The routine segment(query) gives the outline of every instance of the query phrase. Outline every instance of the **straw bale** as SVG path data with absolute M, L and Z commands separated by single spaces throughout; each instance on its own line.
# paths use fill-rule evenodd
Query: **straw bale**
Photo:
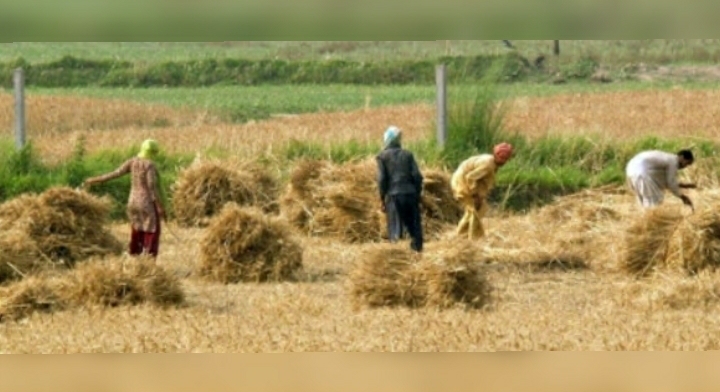
M 290 280 L 302 266 L 302 248 L 291 236 L 290 230 L 286 223 L 279 218 L 265 216 L 262 211 L 255 208 L 243 208 L 233 203 L 228 203 L 219 215 L 212 220 L 201 243 L 202 263 L 199 270 L 199 275 L 221 283 L 256 282 Z
M 420 254 L 395 244 L 383 244 L 373 245 L 363 253 L 361 261 L 349 276 L 351 301 L 356 308 L 366 305 L 371 307 L 386 306 L 398 306 L 415 307 L 430 306 L 445 308 L 460 304 L 473 308 L 480 308 L 486 305 L 490 297 L 491 287 L 481 269 L 476 248 L 468 241 L 463 240 L 454 242 L 429 244 L 424 253 Z
M 703 208 L 693 214 L 686 217 L 680 221 L 669 243 L 668 248 L 666 264 L 672 268 L 681 268 L 690 273 L 694 273 L 707 268 L 716 268 L 720 266 L 720 213 L 717 209 L 720 205 L 716 205 L 709 208 Z
M 491 293 L 491 285 L 482 271 L 477 250 L 470 241 L 462 240 L 458 241 L 433 243 L 426 248 L 426 261 L 420 264 L 420 274 L 427 280 L 428 296 L 428 303 L 440 307 L 450 307 L 458 303 L 474 308 L 481 308 L 488 303 Z
M 112 201 L 106 197 L 100 198 L 83 191 L 74 190 L 66 187 L 54 187 L 39 195 L 24 195 L 6 202 L 0 205 L 0 229 L 3 233 L 0 248 L 4 256 L 0 257 L 0 281 L 10 276 L 2 271 L 7 271 L 9 266 L 17 275 L 29 272 L 38 266 L 59 266 L 70 267 L 77 261 L 91 257 L 118 254 L 122 251 L 124 245 L 103 226 L 108 222 Z M 7 265 L 15 259 L 14 267 Z M 32 259 L 42 259 L 42 263 Z
M 720 266 L 720 193 L 711 191 L 699 195 L 696 199 L 696 211 L 692 213 L 685 207 L 666 205 L 660 206 L 641 214 L 626 232 L 625 255 L 622 267 L 629 272 L 640 275 L 645 275 L 653 270 L 660 268 L 679 270 L 693 274 L 705 269 L 714 269 Z
M 15 229 L 8 229 L 10 230 L 0 231 L 0 282 L 15 279 L 20 279 L 45 267 L 45 263 L 52 263 L 41 258 L 33 241 L 22 231 Z
M 278 191 L 277 182 L 267 171 L 254 164 L 247 163 L 240 166 L 237 170 L 223 166 L 219 163 L 195 161 L 192 165 L 181 172 L 174 187 L 172 201 L 175 215 L 179 224 L 186 227 L 195 226 L 207 226 L 211 218 L 222 210 L 223 206 L 230 201 L 240 205 L 255 206 L 268 212 L 277 211 L 278 207 L 276 199 Z
M 643 212 L 640 216 L 626 231 L 625 246 L 625 254 L 622 267 L 628 272 L 639 275 L 644 275 L 650 272 L 656 267 L 665 264 L 668 256 L 668 250 L 671 239 L 680 223 L 683 219 L 682 212 L 676 208 L 664 206 L 660 206 Z
M 458 202 L 454 199 L 450 183 L 450 174 L 440 170 L 434 169 L 423 170 L 423 190 L 421 204 L 421 208 L 424 232 L 428 238 L 433 238 L 437 239 L 440 234 L 445 231 L 452 228 L 461 218 L 464 211 Z
M 424 306 L 427 301 L 427 282 L 419 272 L 417 266 L 419 256 L 405 247 L 401 247 L 395 244 L 373 244 L 363 253 L 361 262 L 351 273 L 349 277 L 351 285 L 350 292 L 353 303 L 356 308 L 365 305 L 373 307 L 386 306 L 396 306 L 419 307 Z
M 95 305 L 109 307 L 147 303 L 162 307 L 184 304 L 184 293 L 178 279 L 157 264 L 150 257 L 133 257 L 125 256 L 108 259 L 94 259 L 81 264 L 76 269 L 66 273 L 50 272 L 33 276 L 0 289 L 0 320 L 4 321 L 21 319 L 35 312 L 50 312 Z
M 300 161 L 295 165 L 290 177 L 290 185 L 293 191 L 303 196 L 310 194 L 312 190 L 312 181 L 318 179 L 323 171 L 329 164 L 327 161 L 305 159 Z
M 291 174 L 289 185 L 285 193 L 281 196 L 280 203 L 282 215 L 289 221 L 292 226 L 300 229 L 305 232 L 309 232 L 313 217 L 313 212 L 317 207 L 318 202 L 313 196 L 313 190 L 316 186 L 316 180 L 320 177 L 321 173 L 329 164 L 328 162 L 316 160 L 302 160 L 295 165 Z
M 376 176 L 377 165 L 372 158 L 361 161 L 336 166 L 324 161 L 303 161 L 298 164 L 291 175 L 290 185 L 281 199 L 281 209 L 283 214 L 292 225 L 309 235 L 326 236 L 334 236 L 351 243 L 377 242 L 387 237 L 385 216 L 381 211 Z M 449 174 L 438 170 L 428 170 L 425 176 L 421 208 L 425 238 L 436 238 L 459 220 L 463 211 L 452 196 Z
M 7 321 L 18 320 L 29 316 L 34 313 L 51 313 L 65 309 L 69 306 L 61 294 L 68 288 L 61 279 L 51 278 L 44 276 L 33 276 L 0 289 L 0 321 Z
M 182 304 L 184 300 L 184 294 L 178 279 L 160 266 L 149 256 L 135 257 L 126 256 L 108 260 L 100 260 L 81 264 L 66 277 L 74 289 L 63 292 L 63 296 L 70 304 L 85 304 L 100 305 L 110 307 L 148 303 L 163 307 Z

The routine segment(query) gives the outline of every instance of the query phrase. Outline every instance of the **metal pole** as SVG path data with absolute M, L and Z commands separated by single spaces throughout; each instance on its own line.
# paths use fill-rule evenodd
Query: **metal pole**
M 441 64 L 436 67 L 437 113 L 437 140 L 440 147 L 444 147 L 447 137 L 447 113 L 446 98 L 447 94 L 446 85 L 447 80 L 446 75 L 446 64 Z
M 15 109 L 15 128 L 16 148 L 19 150 L 25 146 L 26 137 L 25 139 L 25 113 L 24 90 L 24 73 L 22 68 L 17 68 L 14 72 Z

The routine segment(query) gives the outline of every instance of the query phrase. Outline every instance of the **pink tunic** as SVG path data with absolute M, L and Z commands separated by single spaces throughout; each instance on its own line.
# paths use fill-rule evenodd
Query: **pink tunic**
M 159 184 L 157 170 L 153 162 L 149 160 L 136 157 L 130 159 L 124 163 L 116 170 L 110 173 L 94 178 L 98 181 L 105 181 L 117 178 L 128 173 L 131 173 L 131 188 L 127 208 L 127 213 L 133 229 L 146 232 L 153 233 L 157 230 L 157 225 L 158 217 L 155 208 L 155 201 L 160 199 L 158 188 Z

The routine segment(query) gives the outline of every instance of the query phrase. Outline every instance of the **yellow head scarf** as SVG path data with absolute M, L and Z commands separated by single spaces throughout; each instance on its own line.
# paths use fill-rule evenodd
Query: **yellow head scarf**
M 159 152 L 159 145 L 156 140 L 151 139 L 147 139 L 142 143 L 140 152 L 137 156 L 144 159 L 154 159 Z

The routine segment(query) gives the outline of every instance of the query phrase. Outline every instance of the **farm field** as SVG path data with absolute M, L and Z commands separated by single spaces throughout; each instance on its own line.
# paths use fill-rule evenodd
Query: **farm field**
M 75 43 L 71 42 L 44 43 L 40 42 L 8 43 L 0 44 L 0 61 L 7 61 L 22 57 L 31 62 L 53 61 L 67 55 L 83 58 L 98 59 L 121 59 L 125 60 L 155 62 L 204 58 L 219 58 L 238 57 L 252 59 L 278 59 L 297 60 L 342 58 L 348 60 L 375 61 L 380 60 L 437 58 L 446 55 L 472 55 L 503 52 L 509 50 L 498 40 L 472 41 L 441 41 L 291 41 L 207 43 L 197 42 L 178 43 L 120 42 Z M 720 55 L 717 39 L 690 39 L 686 40 L 577 40 L 561 41 L 562 55 L 571 58 L 592 55 L 601 56 L 611 62 L 643 61 L 653 63 L 714 63 Z M 552 53 L 552 40 L 518 40 L 512 42 L 517 49 L 531 55 Z
M 488 236 L 469 245 L 478 254 L 477 267 L 491 287 L 486 306 L 474 310 L 459 304 L 449 307 L 360 307 L 352 294 L 353 275 L 376 244 L 346 242 L 342 238 L 311 235 L 295 227 L 290 238 L 302 247 L 302 267 L 294 281 L 226 284 L 199 277 L 207 228 L 187 227 L 174 218 L 164 227 L 157 264 L 177 281 L 186 298 L 183 305 L 162 307 L 146 303 L 113 307 L 91 304 L 50 311 L 54 302 L 41 303 L 38 311 L 16 320 L 1 318 L 8 283 L 0 285 L 0 353 L 146 353 L 342 351 L 406 351 L 651 350 L 717 350 L 720 346 L 720 274 L 709 268 L 692 276 L 676 265 L 659 266 L 655 273 L 639 278 L 627 271 L 628 233 L 641 217 L 632 195 L 617 182 L 556 198 L 553 203 L 520 211 L 504 210 L 497 204 L 484 220 Z M 290 173 L 313 148 L 334 146 L 351 151 L 333 163 L 376 154 L 384 130 L 390 123 L 403 129 L 404 141 L 417 152 L 424 170 L 449 173 L 454 169 L 437 161 L 429 141 L 434 137 L 433 86 L 332 86 L 274 86 L 147 89 L 30 89 L 27 95 L 28 136 L 38 157 L 48 165 L 70 161 L 75 154 L 80 139 L 88 156 L 127 154 L 146 138 L 157 138 L 164 153 L 201 158 L 229 168 L 254 159 L 280 182 L 280 199 L 293 181 Z M 698 163 L 680 176 L 698 183 L 699 189 L 687 191 L 698 207 L 694 215 L 672 196 L 666 198 L 667 209 L 678 218 L 676 233 L 715 218 L 713 209 L 720 199 L 720 184 L 714 147 L 720 135 L 717 80 L 647 81 L 634 82 L 500 85 L 496 91 L 505 108 L 504 128 L 528 140 L 516 153 L 525 166 L 503 168 L 506 172 L 556 164 L 595 167 L 603 154 L 623 157 L 650 140 L 660 146 L 698 145 Z M 31 59 L 45 60 L 66 54 L 155 60 L 224 55 L 300 57 L 343 53 L 343 59 L 377 55 L 418 57 L 444 55 L 442 42 L 399 45 L 358 43 L 344 47 L 333 43 L 197 44 L 19 44 L 1 52 L 9 58 L 19 53 Z M 646 57 L 657 59 L 669 52 L 691 61 L 695 39 L 682 44 L 654 41 L 643 48 Z M 611 60 L 630 56 L 627 47 L 606 42 L 577 46 L 569 41 L 563 48 L 576 54 L 603 50 Z M 2 140 L 12 143 L 12 94 L 0 91 L 0 129 L 7 130 Z M 443 222 L 441 233 L 428 236 L 428 248 L 455 241 L 452 222 Z M 126 221 L 112 221 L 107 228 L 124 245 L 131 234 Z M 522 154 L 560 156 L 567 145 L 578 149 L 555 161 L 521 160 Z M 450 42 L 457 51 L 492 50 L 465 42 Z M 674 233 L 671 246 L 682 248 L 687 237 Z M 520 45 L 542 45 L 551 41 L 516 42 Z M 718 245 L 712 241 L 703 255 L 711 254 Z M 466 94 L 459 87 L 448 96 Z M 556 151 L 541 143 L 560 145 Z
M 367 245 L 345 245 L 326 239 L 302 239 L 304 271 L 300 282 L 226 285 L 205 282 L 189 275 L 197 268 L 199 253 L 197 245 L 203 234 L 201 229 L 183 229 L 176 226 L 171 228 L 174 234 L 164 236 L 158 264 L 180 278 L 188 303 L 182 308 L 161 309 L 148 305 L 113 308 L 91 307 L 48 314 L 36 314 L 17 322 L 5 322 L 0 327 L 0 341 L 4 353 L 141 352 L 276 352 L 299 351 L 486 351 L 541 350 L 715 350 L 718 346 L 717 288 L 720 276 L 711 272 L 692 279 L 677 273 L 662 273 L 653 278 L 638 280 L 616 269 L 612 262 L 604 265 L 598 260 L 589 262 L 589 269 L 566 269 L 543 266 L 528 257 L 527 262 L 490 264 L 483 269 L 494 288 L 489 307 L 482 310 L 451 309 L 447 310 L 394 308 L 354 309 L 349 298 L 347 274 L 360 262 L 357 257 Z M 519 249 L 535 248 L 538 232 L 527 231 L 521 222 L 524 216 L 507 220 L 489 219 L 490 241 Z M 631 197 L 624 195 L 605 205 L 627 211 L 635 206 Z M 112 231 L 122 239 L 128 235 L 126 225 L 115 225 Z M 617 246 L 606 250 L 617 257 Z
M 51 161 L 58 161 L 71 155 L 76 137 L 82 135 L 88 139 L 89 152 L 98 152 L 118 146 L 129 146 L 149 136 L 163 141 L 164 148 L 173 153 L 223 152 L 224 156 L 251 157 L 263 151 L 278 151 L 293 140 L 323 143 L 341 143 L 351 141 L 375 144 L 386 124 L 394 124 L 402 128 L 408 141 L 425 139 L 434 132 L 435 108 L 431 103 L 408 98 L 406 103 L 389 100 L 377 107 L 363 107 L 358 93 L 356 104 L 325 111 L 313 108 L 317 113 L 294 114 L 281 112 L 266 120 L 230 124 L 212 113 L 195 107 L 176 108 L 172 105 L 139 103 L 134 101 L 54 95 L 29 95 L 27 104 L 29 136 L 43 157 Z M 665 89 L 643 89 L 618 91 L 618 87 L 608 91 L 560 92 L 549 95 L 506 96 L 506 129 L 531 137 L 556 136 L 578 136 L 606 140 L 634 140 L 649 136 L 664 138 L 680 138 L 693 141 L 715 139 L 718 135 L 718 108 L 713 103 L 719 96 L 718 89 L 677 87 Z M 12 96 L 0 94 L 0 121 L 8 130 L 13 125 Z
M 267 85 L 263 86 L 215 86 L 204 88 L 84 88 L 61 89 L 34 88 L 27 91 L 28 96 L 72 96 L 136 102 L 146 104 L 160 104 L 179 109 L 207 112 L 226 121 L 239 122 L 256 119 L 264 119 L 280 114 L 293 114 L 342 111 L 419 103 L 433 104 L 436 94 L 434 86 L 420 85 L 371 86 L 339 85 L 320 86 L 312 85 L 300 85 L 280 86 Z M 662 79 L 655 81 L 628 81 L 621 83 L 598 84 L 594 83 L 571 83 L 558 85 L 523 83 L 500 85 L 496 88 L 498 96 L 507 99 L 561 95 L 639 91 L 681 89 L 694 90 L 714 90 L 720 87 L 720 80 L 699 81 L 687 80 L 677 81 Z M 473 90 L 472 86 L 463 85 L 451 86 L 447 89 L 450 102 L 469 96 Z

